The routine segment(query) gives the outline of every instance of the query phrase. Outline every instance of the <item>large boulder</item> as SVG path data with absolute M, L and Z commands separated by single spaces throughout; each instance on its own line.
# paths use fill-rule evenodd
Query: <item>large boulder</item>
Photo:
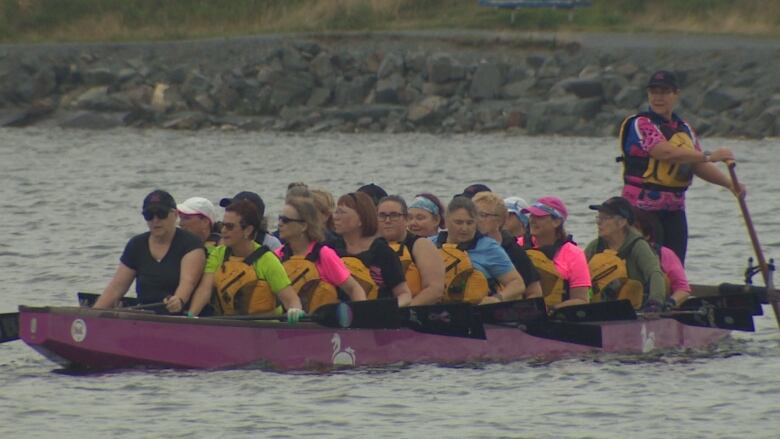
M 277 108 L 302 105 L 306 103 L 315 84 L 315 80 L 313 75 L 306 71 L 280 71 L 269 83 L 271 90 L 271 105 Z
M 400 103 L 400 98 L 399 93 L 405 85 L 404 79 L 398 72 L 390 76 L 379 79 L 376 85 L 375 92 L 375 99 L 376 103 Z
M 393 75 L 404 75 L 404 58 L 396 53 L 390 52 L 385 55 L 377 71 L 377 77 L 381 80 L 389 77 Z
M 580 98 L 602 97 L 604 92 L 601 82 L 597 79 L 591 78 L 567 78 L 558 82 L 553 88 L 562 90 L 566 92 L 574 95 Z
M 364 75 L 355 78 L 350 81 L 345 78 L 340 78 L 336 83 L 334 91 L 334 103 L 339 106 L 343 106 L 363 103 L 369 93 L 374 85 L 375 75 Z
M 419 123 L 431 122 L 442 116 L 447 106 L 448 101 L 446 98 L 439 96 L 429 96 L 421 101 L 413 104 L 408 107 L 406 119 L 416 124 Z
M 108 129 L 115 128 L 127 125 L 132 119 L 130 113 L 122 112 L 118 113 L 85 111 L 80 111 L 68 116 L 59 123 L 60 127 L 67 128 L 90 129 Z
M 483 63 L 478 66 L 472 78 L 469 90 L 469 96 L 473 99 L 490 99 L 500 96 L 501 88 L 504 84 L 504 69 L 500 66 L 494 63 Z
M 460 80 L 465 78 L 466 74 L 464 66 L 448 54 L 437 53 L 429 56 L 426 64 L 426 68 L 428 80 L 432 82 L 441 83 L 453 80 Z
M 729 88 L 715 88 L 708 91 L 702 96 L 701 107 L 711 109 L 712 111 L 719 112 L 725 111 L 740 106 L 742 102 L 747 96 L 745 89 Z

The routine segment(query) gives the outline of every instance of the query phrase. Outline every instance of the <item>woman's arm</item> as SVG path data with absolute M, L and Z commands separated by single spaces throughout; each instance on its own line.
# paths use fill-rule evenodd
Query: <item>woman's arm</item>
M 542 297 L 543 293 L 540 281 L 535 281 L 526 286 L 524 297 L 527 298 L 533 298 Z
M 589 287 L 577 287 L 575 288 L 571 288 L 569 294 L 569 299 L 558 304 L 555 308 L 560 308 L 568 306 L 576 305 L 580 305 L 589 303 Z
M 98 309 L 115 307 L 120 298 L 124 296 L 135 278 L 136 272 L 120 262 L 113 277 L 93 306 Z
M 288 286 L 283 288 L 277 293 L 279 298 L 283 305 L 286 310 L 295 309 L 301 310 L 303 307 L 299 297 L 296 293 L 292 286 Z
M 411 292 L 408 287 L 407 283 L 404 281 L 395 286 L 392 290 L 393 294 L 397 298 L 399 307 L 403 307 L 410 306 L 412 301 L 412 296 Z
M 525 284 L 523 279 L 515 269 L 513 269 L 501 275 L 496 278 L 502 287 L 500 293 L 503 301 L 517 300 L 521 299 L 525 290 Z M 495 303 L 499 301 L 498 297 L 488 296 L 482 300 L 481 304 Z
M 210 302 L 214 283 L 214 273 L 203 273 L 202 277 L 192 296 L 189 311 L 192 315 L 197 316 L 208 303 Z
M 411 306 L 434 304 L 440 302 L 443 295 L 445 274 L 443 261 L 436 247 L 433 242 L 427 239 L 417 239 L 414 244 L 412 250 L 415 262 L 420 273 L 422 290 L 412 299 Z
M 179 283 L 177 288 L 172 296 L 165 299 L 166 307 L 169 312 L 174 313 L 181 312 L 184 306 L 189 300 L 194 290 L 202 276 L 205 263 L 205 251 L 202 247 L 189 252 L 182 257 Z
M 363 301 L 367 299 L 365 292 L 357 281 L 351 275 L 341 284 L 337 286 L 345 291 L 352 301 Z

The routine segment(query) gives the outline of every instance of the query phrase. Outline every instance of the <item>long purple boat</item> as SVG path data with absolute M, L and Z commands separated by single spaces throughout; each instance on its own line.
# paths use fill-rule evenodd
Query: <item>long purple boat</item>
M 280 322 L 235 320 L 154 315 L 136 311 L 102 310 L 74 307 L 20 307 L 20 336 L 26 343 L 46 357 L 65 367 L 100 370 L 141 367 L 215 369 L 254 366 L 282 370 L 329 369 L 335 366 L 373 366 L 418 363 L 450 364 L 476 362 L 502 362 L 531 358 L 552 359 L 592 352 L 639 353 L 661 348 L 699 348 L 715 343 L 729 334 L 728 330 L 687 325 L 671 318 L 575 324 L 600 336 L 600 347 L 533 336 L 518 328 L 485 325 L 486 340 L 426 334 L 407 329 L 335 329 L 311 323 L 292 325 Z

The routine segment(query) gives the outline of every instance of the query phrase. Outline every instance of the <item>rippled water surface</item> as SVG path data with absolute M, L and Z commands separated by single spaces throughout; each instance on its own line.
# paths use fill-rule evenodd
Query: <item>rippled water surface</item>
M 453 368 L 425 365 L 319 374 L 282 374 L 260 370 L 198 371 L 128 371 L 99 375 L 75 376 L 56 372 L 56 367 L 19 341 L 0 345 L 0 437 L 455 437 L 776 438 L 780 433 L 780 336 L 769 307 L 755 334 L 739 334 L 707 351 L 654 353 L 643 357 L 594 357 L 543 363 L 532 361 Z M 127 238 L 146 229 L 139 212 L 142 197 L 155 186 L 167 189 L 179 200 L 198 195 L 215 200 L 248 188 L 264 196 L 270 217 L 278 214 L 287 182 L 298 180 L 342 194 L 370 181 L 408 197 L 425 190 L 447 199 L 472 182 L 486 183 L 502 196 L 519 195 L 528 199 L 556 193 L 569 205 L 568 229 L 582 245 L 595 236 L 594 215 L 586 207 L 620 191 L 615 139 L 533 138 L 507 136 L 333 135 L 307 136 L 227 132 L 0 130 L 0 220 L 5 232 L 0 247 L 3 287 L 0 311 L 13 311 L 18 304 L 74 305 L 76 291 L 100 291 L 111 276 Z M 725 190 L 697 182 L 689 195 L 690 240 L 688 261 L 689 277 L 696 283 L 739 282 L 751 249 L 736 202 Z M 749 189 L 748 203 L 766 254 L 780 256 L 780 234 L 776 142 L 707 139 L 707 147 L 730 146 L 740 159 L 738 173 Z

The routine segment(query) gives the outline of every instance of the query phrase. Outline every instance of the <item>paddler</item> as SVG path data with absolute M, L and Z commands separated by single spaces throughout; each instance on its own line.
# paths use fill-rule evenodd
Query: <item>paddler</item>
M 377 236 L 378 227 L 376 206 L 369 195 L 359 191 L 350 193 L 339 197 L 334 215 L 334 231 L 342 238 L 331 243 L 348 268 L 365 292 L 368 300 L 379 298 L 397 298 L 398 306 L 408 306 L 412 300 L 412 294 L 407 284 L 399 257 L 382 237 Z
M 261 217 L 255 205 L 251 201 L 240 199 L 231 203 L 226 207 L 222 227 L 222 243 L 210 252 L 202 278 L 194 294 L 190 309 L 191 315 L 198 315 L 206 304 L 212 301 L 217 314 L 225 315 L 246 314 L 275 315 L 281 314 L 280 304 L 286 309 L 287 322 L 296 323 L 304 314 L 300 299 L 292 287 L 286 272 L 280 261 L 269 248 L 256 242 L 257 233 L 261 230 Z
M 658 310 L 665 306 L 669 308 L 674 306 L 674 302 L 667 299 L 665 281 L 658 257 L 644 238 L 633 226 L 634 216 L 631 206 L 624 197 L 612 197 L 598 205 L 590 205 L 589 209 L 598 211 L 596 218 L 598 238 L 589 243 L 585 250 L 585 255 L 588 260 L 593 287 L 594 301 L 629 299 L 636 309 Z
M 577 246 L 571 235 L 567 234 L 564 224 L 568 216 L 568 211 L 565 205 L 558 197 L 546 196 L 537 199 L 533 204 L 520 212 L 529 216 L 529 220 L 532 242 L 526 243 L 525 249 L 539 273 L 545 301 L 549 308 L 554 308 L 588 303 L 591 283 L 587 262 L 583 250 Z
M 445 272 L 443 262 L 435 245 L 430 240 L 407 231 L 408 217 L 408 209 L 405 200 L 397 195 L 390 195 L 381 199 L 377 208 L 377 213 L 380 235 L 385 238 L 401 260 L 407 285 L 413 294 L 411 306 L 433 304 L 441 302 L 444 286 L 444 276 Z
M 159 189 L 151 192 L 143 199 L 142 214 L 150 231 L 134 236 L 126 245 L 115 274 L 93 306 L 97 308 L 110 308 L 116 305 L 120 298 L 126 293 L 134 280 L 138 299 L 141 304 L 165 303 L 168 312 L 177 313 L 183 310 L 200 278 L 206 257 L 203 243 L 193 234 L 176 227 L 177 217 L 177 205 L 170 193 Z
M 337 287 L 344 291 L 352 301 L 366 300 L 365 293 L 333 249 L 324 245 L 325 235 L 320 216 L 311 198 L 288 196 L 278 220 L 279 237 L 286 243 L 274 252 L 280 258 L 294 289 L 301 299 L 305 311 L 310 313 L 323 304 L 338 302 Z
M 716 184 L 728 189 L 737 196 L 745 196 L 745 185 L 734 188 L 729 177 L 714 166 L 716 162 L 734 160 L 734 154 L 727 148 L 717 148 L 710 152 L 702 150 L 697 136 L 692 126 L 673 112 L 680 98 L 680 89 L 677 77 L 671 72 L 662 70 L 651 74 L 646 87 L 649 104 L 647 111 L 627 117 L 621 127 L 619 140 L 622 156 L 617 159 L 623 162 L 623 175 L 624 185 L 622 196 L 640 209 L 652 212 L 663 227 L 663 239 L 661 244 L 672 249 L 684 264 L 687 247 L 688 229 L 685 208 L 685 192 L 691 184 L 694 175 L 708 182 Z
M 428 238 L 435 236 L 445 228 L 444 207 L 440 199 L 433 194 L 425 192 L 417 195 L 408 207 L 408 222 L 407 227 L 410 232 L 418 236 Z
M 201 197 L 190 197 L 182 203 L 177 204 L 177 209 L 180 227 L 200 238 L 207 250 L 214 247 L 219 243 L 220 237 L 219 232 L 216 228 L 217 220 L 217 211 L 214 205 L 208 199 Z
M 497 241 L 478 232 L 477 227 L 478 210 L 472 200 L 465 196 L 457 195 L 448 205 L 446 215 L 447 231 L 439 233 L 433 240 L 440 250 L 445 266 L 445 301 L 464 301 L 476 304 L 486 304 L 519 299 L 522 298 L 526 285 L 507 254 Z

